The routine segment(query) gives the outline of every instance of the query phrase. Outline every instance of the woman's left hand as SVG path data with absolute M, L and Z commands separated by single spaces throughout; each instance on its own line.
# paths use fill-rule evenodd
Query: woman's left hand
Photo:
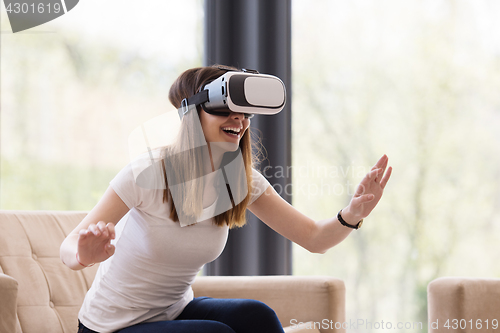
M 381 198 L 385 187 L 389 179 L 392 172 L 392 167 L 387 168 L 388 162 L 388 157 L 384 154 L 363 179 L 358 186 L 352 199 L 347 207 L 342 210 L 342 218 L 349 224 L 355 225 L 362 219 L 368 216 L 375 207 Z

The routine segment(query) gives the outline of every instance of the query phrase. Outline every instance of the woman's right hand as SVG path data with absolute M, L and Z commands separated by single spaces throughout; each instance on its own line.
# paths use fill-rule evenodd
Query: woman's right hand
M 81 265 L 86 267 L 96 263 L 104 261 L 113 255 L 115 251 L 115 246 L 111 244 L 111 240 L 115 238 L 115 229 L 113 223 L 106 223 L 101 221 L 96 224 L 90 224 L 87 229 L 83 229 L 79 231 L 77 250 L 77 257 Z

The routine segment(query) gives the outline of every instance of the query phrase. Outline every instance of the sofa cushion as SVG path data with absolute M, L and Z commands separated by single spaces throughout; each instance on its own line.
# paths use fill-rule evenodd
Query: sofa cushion
M 291 326 L 295 323 L 314 321 L 320 323 L 326 319 L 335 323 L 345 323 L 345 285 L 343 281 L 329 276 L 201 276 L 196 278 L 193 287 L 195 297 L 206 296 L 221 298 L 240 298 L 255 299 L 265 303 L 275 311 L 283 327 Z M 334 325 L 326 328 L 316 326 L 320 332 L 345 332 L 345 328 L 335 329 Z

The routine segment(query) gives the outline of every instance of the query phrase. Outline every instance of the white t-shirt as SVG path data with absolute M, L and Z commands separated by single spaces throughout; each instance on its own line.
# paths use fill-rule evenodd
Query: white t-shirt
M 163 189 L 147 189 L 137 186 L 131 164 L 128 164 L 109 184 L 131 210 L 116 224 L 115 254 L 100 265 L 93 283 L 86 296 L 79 314 L 79 320 L 88 328 L 102 333 L 112 332 L 139 323 L 175 319 L 193 298 L 192 283 L 199 272 L 205 264 L 216 259 L 224 249 L 228 234 L 228 226 L 220 227 L 213 224 L 212 218 L 184 227 L 168 218 L 170 214 L 170 202 L 163 203 Z M 256 200 L 267 188 L 270 184 L 260 173 L 252 169 L 252 190 L 250 203 Z

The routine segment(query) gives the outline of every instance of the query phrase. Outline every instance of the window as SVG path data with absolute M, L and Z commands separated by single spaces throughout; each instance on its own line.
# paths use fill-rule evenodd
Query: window
M 163 113 L 169 107 L 168 91 L 173 80 L 185 69 L 201 65 L 202 25 L 203 9 L 201 1 L 157 1 L 140 4 L 130 1 L 81 1 L 68 13 L 50 22 L 12 35 L 5 8 L 2 4 L 1 65 L 1 84 L 0 209 L 91 210 L 105 190 L 110 180 L 129 162 L 127 140 L 132 130 L 144 122 Z
M 498 175 L 500 171 L 500 41 L 500 4 L 494 1 L 346 1 L 293 1 L 292 53 L 293 69 L 293 202 L 295 207 L 316 220 L 334 217 L 339 209 L 347 205 L 356 185 L 381 155 L 387 154 L 394 171 L 381 201 L 359 231 L 355 231 L 341 244 L 322 255 L 311 254 L 295 244 L 293 254 L 294 275 L 330 275 L 345 280 L 347 294 L 347 319 L 361 319 L 376 322 L 383 320 L 421 322 L 426 325 L 426 288 L 429 281 L 442 276 L 463 276 L 500 277 L 499 252 L 495 241 L 500 230 L 500 183 Z

